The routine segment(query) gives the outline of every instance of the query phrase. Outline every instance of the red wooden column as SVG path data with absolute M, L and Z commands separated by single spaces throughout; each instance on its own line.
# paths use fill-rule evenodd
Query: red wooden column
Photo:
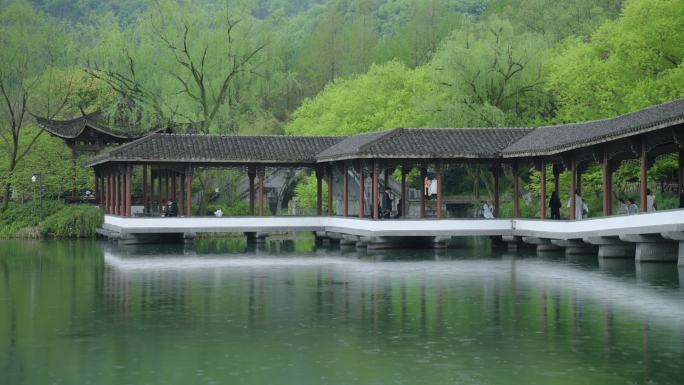
M 169 201 L 171 197 L 170 190 L 170 175 L 169 171 L 165 171 L 164 174 L 165 179 L 164 184 L 165 184 L 164 191 L 164 203 L 168 202 Z
M 183 214 L 185 213 L 186 202 L 185 191 L 186 182 L 186 178 L 184 173 L 180 174 L 180 187 L 181 191 L 180 195 L 179 200 L 180 213 Z
M 515 219 L 520 217 L 519 194 L 519 173 L 518 164 L 516 160 L 512 163 L 513 185 L 513 195 L 514 215 Z
M 425 185 L 424 181 L 427 176 L 427 170 L 425 167 L 421 167 L 420 178 L 421 176 L 420 187 L 421 185 L 420 202 L 420 218 L 425 218 L 426 216 L 426 202 Z
M 316 177 L 317 181 L 317 190 L 316 211 L 316 215 L 321 217 L 322 213 L 322 188 L 323 170 L 321 167 L 317 167 L 315 170 Z
M 95 202 L 99 204 L 100 202 L 100 193 L 101 195 L 100 188 L 100 179 L 99 172 L 96 168 L 95 171 L 95 177 L 94 175 L 95 189 L 94 193 L 95 195 Z
M 442 186 L 443 180 L 443 164 L 440 160 L 436 165 L 437 189 L 437 211 L 436 209 L 437 218 L 439 219 L 443 218 L 443 210 L 442 206 L 443 202 L 443 190 Z
M 152 202 L 154 201 L 155 197 L 155 181 L 154 174 L 151 166 L 150 168 L 150 181 L 149 198 L 148 202 L 149 208 L 150 209 L 148 209 L 151 214 L 152 211 Z
M 678 154 L 678 185 L 679 187 L 678 192 L 681 194 L 682 191 L 684 191 L 684 150 L 680 150 Z
M 249 215 L 254 217 L 255 213 L 255 184 L 256 170 L 254 166 L 249 166 L 248 169 L 249 191 Z
M 175 170 L 172 174 L 171 179 L 171 201 L 177 203 L 177 189 L 176 191 L 177 185 L 177 176 Z
M 162 208 L 165 203 L 164 201 L 163 186 L 164 182 L 163 184 L 164 171 L 160 170 L 159 169 L 157 173 L 158 177 L 158 197 L 159 211 L 161 216 L 161 214 Z
M 143 210 L 145 213 L 148 209 L 149 204 L 148 187 L 148 168 L 146 164 L 142 164 L 142 183 L 143 205 Z
M 264 191 L 265 167 L 264 166 L 257 167 L 258 183 L 258 216 L 264 216 L 264 195 L 265 197 Z
M 546 199 L 547 195 L 546 186 L 546 164 L 545 160 L 541 159 L 540 162 L 540 215 L 541 219 L 546 219 L 547 200 Z
M 602 155 L 602 174 L 603 196 L 603 216 L 610 216 L 612 213 L 612 169 L 610 160 L 608 152 L 604 150 Z
M 126 215 L 126 186 L 125 182 L 126 178 L 126 169 L 124 165 L 119 174 L 119 178 L 120 194 L 121 194 L 120 198 L 120 202 L 119 215 L 124 216 Z
M 647 149 L 645 140 L 642 140 L 641 146 L 640 169 L 640 185 L 641 199 L 641 203 L 640 212 L 647 212 L 647 172 L 648 164 Z
M 113 205 L 114 207 L 113 201 L 114 197 L 113 180 L 111 169 L 107 169 L 107 191 L 106 210 L 108 214 L 113 214 Z
M 493 166 L 492 170 L 494 179 L 494 208 L 493 213 L 495 218 L 499 218 L 500 207 L 499 209 L 500 203 L 500 185 L 501 165 L 497 163 Z
M 114 211 L 114 215 L 121 215 L 120 207 L 121 203 L 121 191 L 120 184 L 121 186 L 120 180 L 119 169 L 115 170 L 114 179 L 115 198 Z
M 343 178 L 343 216 L 346 217 L 348 216 L 348 200 L 349 196 L 348 181 L 348 168 L 346 163 L 345 162 L 342 168 Z
M 358 203 L 359 205 L 358 210 L 358 214 L 359 218 L 365 218 L 365 184 L 364 165 L 363 161 L 359 160 L 358 165 L 359 189 Z
M 408 195 L 408 188 L 406 179 L 407 175 L 410 171 L 410 168 L 407 166 L 402 166 L 401 169 L 401 209 L 400 207 L 402 217 L 407 217 L 407 211 L 408 203 L 407 205 Z
M 372 198 L 373 214 L 373 219 L 378 221 L 379 217 L 379 179 L 380 167 L 378 162 L 374 162 L 373 169 L 373 177 L 372 188 L 373 194 Z
M 189 218 L 192 214 L 192 185 L 193 171 L 192 166 L 187 166 L 185 173 L 185 184 L 184 188 L 185 198 L 185 216 Z
M 125 210 L 124 215 L 128 217 L 132 216 L 132 166 L 129 162 L 126 166 L 125 177 Z
M 333 186 L 334 182 L 334 169 L 331 164 L 326 168 L 327 177 L 328 193 L 327 202 L 328 206 L 327 208 L 328 216 L 334 215 L 333 206 L 333 198 L 334 190 Z
M 570 219 L 576 219 L 576 205 L 577 183 L 577 162 L 573 157 L 570 161 L 571 167 L 571 178 L 570 201 Z

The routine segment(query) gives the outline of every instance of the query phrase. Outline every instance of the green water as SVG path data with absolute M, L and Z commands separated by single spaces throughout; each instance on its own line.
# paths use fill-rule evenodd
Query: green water
M 679 287 L 684 275 L 673 263 L 636 266 L 633 261 L 598 262 L 596 257 L 532 256 L 491 252 L 486 243 L 460 244 L 447 251 L 401 251 L 370 254 L 315 248 L 310 241 L 268 243 L 263 250 L 246 250 L 243 242 L 201 242 L 193 246 L 157 246 L 120 248 L 97 242 L 0 242 L 0 384 L 298 384 L 684 384 L 684 290 Z

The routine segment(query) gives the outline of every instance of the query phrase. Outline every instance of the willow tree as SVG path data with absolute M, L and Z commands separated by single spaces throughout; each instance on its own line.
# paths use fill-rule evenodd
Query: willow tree
M 35 11 L 32 7 L 22 1 L 16 1 L 0 12 L 0 81 L 0 144 L 3 168 L 2 173 L 2 210 L 7 209 L 12 189 L 12 177 L 17 167 L 32 149 L 43 131 L 39 130 L 27 131 L 31 114 L 54 117 L 66 107 L 71 93 L 71 84 L 67 77 L 62 76 L 59 67 L 66 64 L 68 57 L 69 45 L 60 28 L 44 15 Z
M 241 76 L 251 76 L 258 64 L 257 58 L 265 45 L 261 33 L 256 30 L 256 21 L 247 12 L 227 6 L 199 6 L 187 2 L 157 1 L 143 14 L 138 18 L 135 25 L 125 30 L 117 30 L 117 26 L 110 23 L 101 37 L 103 44 L 94 54 L 94 59 L 87 70 L 90 74 L 105 81 L 126 100 L 132 100 L 147 110 L 152 120 L 165 122 L 183 120 L 189 122 L 200 122 L 199 130 L 205 134 L 217 126 L 217 121 L 231 114 L 231 107 L 235 106 L 235 99 L 239 97 L 239 80 Z

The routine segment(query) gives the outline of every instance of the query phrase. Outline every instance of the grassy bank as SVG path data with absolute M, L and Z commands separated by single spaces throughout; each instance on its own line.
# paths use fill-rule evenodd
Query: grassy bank
M 103 219 L 103 215 L 100 209 L 94 206 L 86 205 L 66 205 L 61 202 L 53 201 L 45 201 L 43 207 L 43 221 L 40 220 L 41 207 L 39 203 L 35 202 L 20 204 L 11 204 L 8 209 L 0 214 L 0 238 L 90 238 L 95 237 L 97 228 L 101 226 Z

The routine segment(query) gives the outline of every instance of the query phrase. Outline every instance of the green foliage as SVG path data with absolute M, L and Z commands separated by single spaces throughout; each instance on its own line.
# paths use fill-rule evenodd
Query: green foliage
M 103 213 L 98 207 L 86 205 L 67 205 L 62 209 L 49 217 L 40 225 L 42 234 L 47 237 L 62 238 L 92 238 L 96 236 L 96 229 L 102 225 L 103 221 Z
M 428 80 L 423 69 L 412 70 L 397 62 L 390 62 L 383 65 L 375 65 L 365 74 L 331 84 L 315 98 L 305 100 L 300 108 L 294 113 L 292 122 L 285 127 L 286 132 L 292 134 L 317 135 L 345 135 L 397 127 L 421 127 L 429 121 L 429 113 L 421 107 L 421 102 L 435 91 Z
M 6 238 L 15 237 L 20 230 L 27 228 L 34 228 L 38 226 L 40 222 L 40 204 L 38 200 L 21 204 L 10 204 L 7 210 L 0 213 L 0 238 Z M 63 202 L 47 200 L 43 202 L 43 211 L 44 219 L 60 211 L 64 206 Z
M 684 96 L 684 44 L 684 7 L 681 0 L 628 0 L 619 19 L 605 23 L 592 35 L 590 40 L 575 38 L 569 40 L 559 55 L 553 59 L 549 87 L 556 97 L 559 106 L 558 121 L 572 121 L 607 117 Z
M 296 186 L 294 192 L 295 198 L 298 203 L 298 207 L 306 209 L 313 210 L 316 208 L 317 198 L 317 180 L 316 175 L 312 173 L 301 180 Z M 326 181 L 323 179 L 322 184 L 323 210 L 327 210 L 327 199 L 328 187 Z

